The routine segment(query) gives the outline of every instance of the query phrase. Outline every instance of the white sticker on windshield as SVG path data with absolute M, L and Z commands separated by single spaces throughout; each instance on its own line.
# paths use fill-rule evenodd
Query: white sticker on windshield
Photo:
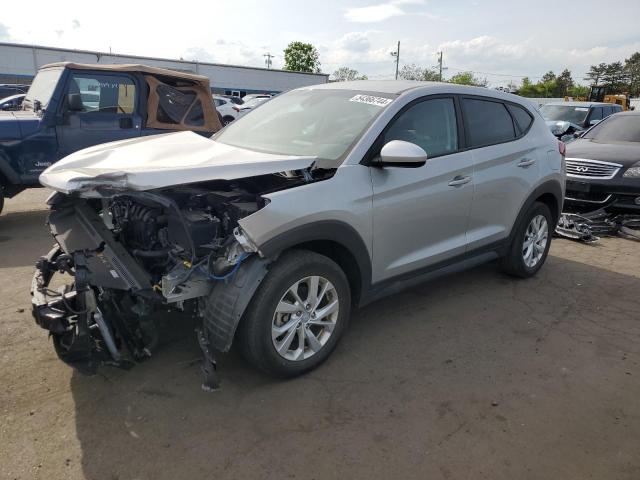
M 583 107 L 577 107 L 576 106 L 575 111 L 586 112 L 590 109 Z
M 385 107 L 393 101 L 387 98 L 368 95 L 358 94 L 348 100 L 354 102 L 364 103 L 381 107 Z

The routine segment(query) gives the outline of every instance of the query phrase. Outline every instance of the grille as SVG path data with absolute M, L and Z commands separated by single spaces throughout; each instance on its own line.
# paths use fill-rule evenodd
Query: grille
M 566 172 L 568 176 L 586 178 L 591 178 L 612 179 L 618 172 L 622 165 L 613 163 L 594 160 L 579 159 L 573 158 L 566 158 Z

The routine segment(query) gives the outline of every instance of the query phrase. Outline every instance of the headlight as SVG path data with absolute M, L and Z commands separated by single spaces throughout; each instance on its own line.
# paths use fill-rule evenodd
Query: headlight
M 624 172 L 623 177 L 632 178 L 640 178 L 640 166 L 634 166 L 629 168 Z

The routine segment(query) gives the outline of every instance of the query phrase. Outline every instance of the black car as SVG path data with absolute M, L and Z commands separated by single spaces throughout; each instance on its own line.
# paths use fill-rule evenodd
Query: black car
M 640 213 L 640 112 L 631 111 L 612 115 L 587 131 L 577 140 L 566 146 L 566 170 L 567 176 L 566 187 L 565 210 L 571 212 L 585 212 L 604 207 L 607 211 L 621 213 Z

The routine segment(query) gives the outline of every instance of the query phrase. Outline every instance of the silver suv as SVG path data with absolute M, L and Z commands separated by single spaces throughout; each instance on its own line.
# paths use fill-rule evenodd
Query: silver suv
M 147 357 L 154 348 L 157 312 L 166 308 L 191 312 L 203 320 L 197 336 L 204 354 L 205 387 L 216 387 L 214 351 L 226 352 L 235 339 L 251 364 L 276 376 L 295 376 L 314 368 L 329 356 L 345 330 L 352 309 L 426 279 L 496 259 L 507 273 L 524 278 L 535 274 L 544 263 L 561 209 L 565 185 L 563 145 L 551 134 L 537 110 L 525 98 L 486 89 L 434 83 L 365 81 L 340 83 L 304 88 L 279 96 L 207 139 L 188 131 L 95 146 L 73 154 L 43 172 L 40 183 L 57 191 L 50 199 L 49 225 L 58 245 L 39 261 L 32 287 L 34 315 L 38 324 L 51 332 L 59 358 L 86 371 L 104 362 L 121 365 Z M 55 272 L 73 275 L 68 286 L 56 292 L 48 287 Z

